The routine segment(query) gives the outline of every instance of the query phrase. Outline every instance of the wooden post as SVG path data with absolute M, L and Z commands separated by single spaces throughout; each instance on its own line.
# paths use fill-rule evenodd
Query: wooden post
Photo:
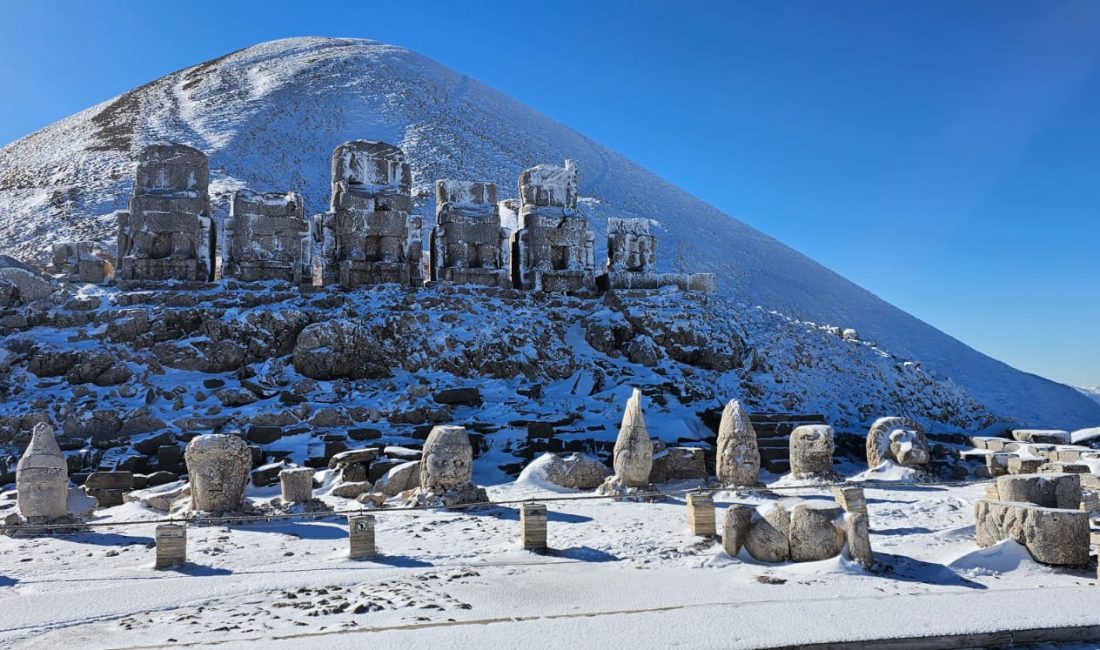
M 692 534 L 699 536 L 716 536 L 716 518 L 714 501 L 712 494 L 687 494 L 688 522 Z
M 526 503 L 521 505 L 520 510 L 521 538 L 524 550 L 543 551 L 547 549 L 547 509 L 544 504 Z
M 184 564 L 186 560 L 186 527 L 181 524 L 165 524 L 156 526 L 155 533 L 156 553 L 155 569 L 163 569 Z
M 360 559 L 372 557 L 376 554 L 375 537 L 375 517 L 371 515 L 348 515 L 350 549 L 349 547 L 349 559 Z

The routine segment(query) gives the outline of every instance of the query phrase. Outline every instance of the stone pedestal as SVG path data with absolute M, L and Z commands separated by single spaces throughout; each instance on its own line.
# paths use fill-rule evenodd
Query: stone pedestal
M 155 533 L 156 549 L 155 569 L 163 569 L 184 564 L 186 560 L 186 527 L 181 524 L 164 524 L 156 527 Z
M 294 468 L 281 471 L 279 475 L 281 487 L 281 498 L 284 503 L 303 503 L 309 501 L 313 498 L 313 470 L 308 468 Z
M 862 487 L 854 486 L 837 486 L 832 489 L 835 501 L 848 513 L 858 513 L 867 514 L 867 506 L 864 491 Z
M 715 507 L 712 494 L 688 494 L 686 498 L 687 503 L 688 525 L 693 535 L 702 536 L 713 536 L 717 535 L 716 526 Z
M 521 541 L 524 549 L 536 551 L 545 551 L 547 547 L 547 507 L 542 504 L 526 503 L 521 505 L 520 512 Z
M 869 538 L 869 518 L 866 512 L 849 512 L 845 519 L 847 544 L 851 558 L 869 570 L 873 567 L 873 555 Z
M 373 557 L 377 552 L 375 541 L 375 517 L 371 515 L 350 515 L 348 519 L 349 537 L 349 559 L 362 559 Z

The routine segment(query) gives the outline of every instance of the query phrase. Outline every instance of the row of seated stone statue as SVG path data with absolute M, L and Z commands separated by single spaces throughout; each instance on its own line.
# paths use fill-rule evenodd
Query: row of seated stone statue
M 220 240 L 221 275 L 246 281 L 273 280 L 351 288 L 385 283 L 418 286 L 426 280 L 443 282 L 552 291 L 673 286 L 693 290 L 714 291 L 713 274 L 656 273 L 656 240 L 646 219 L 609 219 L 607 271 L 597 278 L 594 272 L 594 236 L 584 215 L 577 210 L 577 170 L 573 162 L 529 168 L 518 177 L 519 199 L 498 200 L 496 184 L 479 181 L 439 180 L 436 184 L 436 225 L 429 235 L 427 279 L 422 266 L 422 217 L 412 214 L 411 168 L 402 150 L 378 141 L 354 140 L 336 147 L 331 160 L 331 195 L 329 211 L 306 219 L 303 197 L 297 192 L 261 193 L 246 189 L 235 191 L 221 238 L 210 210 L 208 157 L 199 150 L 180 144 L 156 144 L 142 149 L 128 211 L 120 213 L 115 275 L 120 280 L 141 282 L 214 280 Z M 78 269 L 75 244 L 61 244 L 55 252 L 54 270 L 89 281 Z

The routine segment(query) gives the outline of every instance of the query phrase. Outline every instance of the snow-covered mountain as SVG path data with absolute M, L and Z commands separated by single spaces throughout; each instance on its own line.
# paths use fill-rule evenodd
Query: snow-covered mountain
M 26 259 L 43 257 L 51 241 L 94 238 L 110 244 L 116 232 L 112 211 L 123 208 L 130 193 L 136 151 L 151 141 L 176 141 L 197 147 L 209 153 L 218 208 L 224 212 L 229 191 L 244 186 L 265 191 L 294 189 L 304 192 L 310 212 L 322 211 L 327 205 L 329 154 L 338 143 L 355 138 L 378 139 L 401 145 L 412 163 L 415 187 L 426 222 L 434 214 L 429 188 L 438 177 L 495 181 L 508 197 L 520 171 L 539 162 L 578 161 L 585 209 L 601 243 L 608 216 L 647 217 L 658 223 L 661 265 L 717 273 L 719 291 L 747 312 L 754 304 L 805 321 L 853 329 L 899 357 L 919 361 L 925 371 L 965 389 L 994 412 L 1026 423 L 1073 428 L 1100 423 L 1100 405 L 1072 388 L 1019 371 L 986 356 L 896 308 L 795 251 L 715 209 L 610 150 L 481 83 L 405 49 L 361 39 L 296 38 L 261 44 L 169 75 L 86 110 L 0 149 L 0 251 Z
M 1094 386 L 1092 387 L 1082 387 L 1078 388 L 1079 391 L 1088 397 L 1094 400 L 1098 403 L 1100 403 L 1100 386 Z

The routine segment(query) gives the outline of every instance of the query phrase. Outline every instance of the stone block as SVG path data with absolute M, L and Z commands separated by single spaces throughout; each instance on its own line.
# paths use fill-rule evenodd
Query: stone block
M 1013 439 L 1021 442 L 1032 443 L 1066 444 L 1070 444 L 1071 441 L 1069 432 L 1063 430 L 1033 429 L 1016 429 L 1011 432 Z
M 864 489 L 858 486 L 838 486 L 831 488 L 835 501 L 841 506 L 843 510 L 849 513 L 867 513 L 867 506 Z
M 861 564 L 865 569 L 870 570 L 873 566 L 873 554 L 870 543 L 869 534 L 869 518 L 866 512 L 850 512 L 845 516 L 847 544 L 851 558 Z
M 281 489 L 281 498 L 284 503 L 304 503 L 313 499 L 313 470 L 306 468 L 290 468 L 282 470 L 279 474 Z
M 1007 502 L 1022 502 L 1050 508 L 1078 509 L 1080 501 L 1080 482 L 1077 474 L 1051 474 L 1016 475 L 1001 476 L 997 480 L 997 490 L 1000 500 Z
M 1007 469 L 1008 473 L 1013 475 L 1022 474 L 1032 474 L 1038 471 L 1039 467 L 1044 464 L 1044 459 L 1038 459 L 1014 457 L 1007 460 Z

